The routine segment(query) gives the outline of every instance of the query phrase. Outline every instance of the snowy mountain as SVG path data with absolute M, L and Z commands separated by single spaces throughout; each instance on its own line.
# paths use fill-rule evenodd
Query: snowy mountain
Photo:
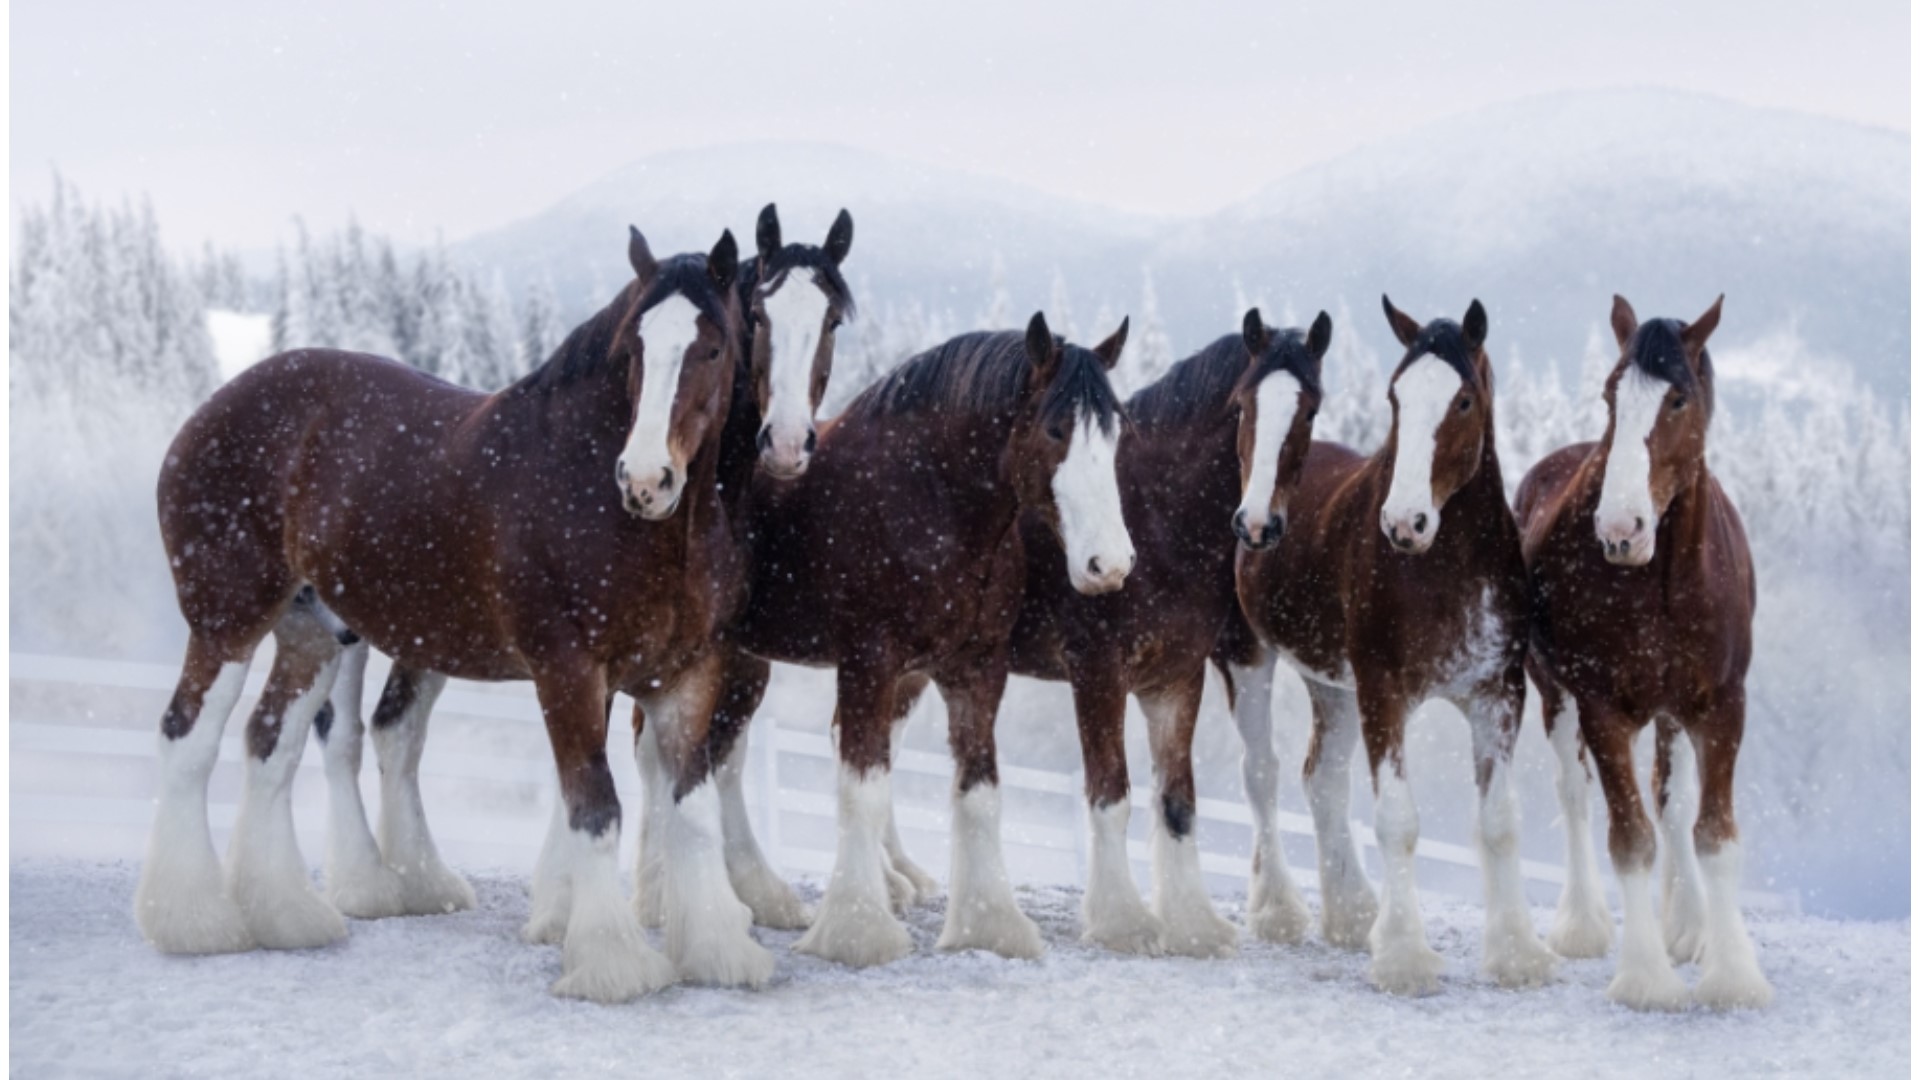
M 1591 327 L 1602 324 L 1612 292 L 1626 293 L 1643 313 L 1690 317 L 1724 290 L 1729 296 L 1722 348 L 1791 331 L 1816 354 L 1847 359 L 1877 391 L 1903 395 L 1909 383 L 1909 140 L 1904 134 L 1674 92 L 1639 90 L 1565 94 L 1511 102 L 1430 125 L 1281 179 L 1244 202 L 1195 221 L 1155 221 L 1041 193 L 1015 184 L 846 148 L 801 144 L 741 145 L 658 154 L 632 163 L 538 215 L 457 245 L 456 255 L 507 273 L 516 289 L 531 276 L 550 275 L 570 312 L 610 290 L 624 275 L 624 225 L 637 222 L 662 251 L 709 247 L 724 225 L 749 244 L 754 213 L 768 200 L 779 201 L 789 237 L 822 235 L 834 211 L 846 205 L 858 223 L 851 274 L 862 295 L 917 301 L 970 328 L 985 308 L 996 255 L 1016 314 L 1051 303 L 1056 272 L 1082 319 L 1103 305 L 1122 313 L 1139 305 L 1142 266 L 1151 266 L 1175 349 L 1181 355 L 1235 325 L 1238 293 L 1302 315 L 1346 301 L 1360 322 L 1357 332 L 1388 343 L 1374 311 L 1381 291 L 1416 313 L 1457 313 L 1475 295 L 1493 312 L 1495 354 L 1554 359 L 1572 377 Z M 1268 120 L 1283 137 L 1287 120 L 1281 112 Z

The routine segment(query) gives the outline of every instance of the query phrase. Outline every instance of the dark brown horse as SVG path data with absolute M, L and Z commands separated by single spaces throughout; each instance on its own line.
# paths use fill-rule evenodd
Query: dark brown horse
M 410 670 L 486 680 L 533 679 L 553 746 L 567 816 L 555 852 L 566 864 L 571 909 L 557 994 L 620 1001 L 672 982 L 675 967 L 648 946 L 616 879 L 620 811 L 605 753 L 609 695 L 623 690 L 649 706 L 676 788 L 667 833 L 688 918 L 668 931 L 668 951 L 683 973 L 710 981 L 760 983 L 771 972 L 771 957 L 748 936 L 748 912 L 732 897 L 719 856 L 718 798 L 705 779 L 705 723 L 720 681 L 713 634 L 744 598 L 745 583 L 715 477 L 738 347 L 737 254 L 730 233 L 708 254 L 656 260 L 636 229 L 628 247 L 636 278 L 536 372 L 496 395 L 473 394 L 380 358 L 312 349 L 279 355 L 235 378 L 190 420 L 172 446 L 158 487 L 162 528 L 191 635 L 180 685 L 162 726 L 162 795 L 135 909 L 144 933 L 166 951 L 311 946 L 339 938 L 341 917 L 310 889 L 293 835 L 288 790 L 308 726 L 330 691 L 341 644 L 314 602 L 295 603 L 307 585 L 345 624 Z M 279 645 L 264 697 L 249 724 L 247 791 L 223 893 L 206 826 L 205 788 L 223 726 L 258 641 L 272 631 Z
M 819 910 L 795 949 L 857 966 L 885 963 L 908 953 L 911 941 L 890 908 L 916 889 L 888 855 L 891 827 L 889 780 L 894 732 L 908 704 L 931 680 L 948 706 L 950 743 L 956 760 L 951 890 L 941 948 L 984 948 L 1009 956 L 1036 956 L 1043 948 L 1038 930 L 1015 904 L 999 847 L 999 806 L 993 725 L 1008 671 L 1007 645 L 1027 579 L 1019 517 L 1030 510 L 1055 531 L 1068 554 L 1065 570 L 1075 588 L 1090 594 L 1120 588 L 1135 560 L 1123 521 L 1114 465 L 1124 415 L 1106 379 L 1124 344 L 1127 325 L 1093 350 L 1062 343 L 1036 314 L 1025 333 L 969 333 L 906 362 L 824 427 L 809 474 L 790 485 L 757 478 L 752 503 L 752 602 L 736 633 L 733 678 L 714 722 L 715 760 L 728 757 L 765 689 L 768 659 L 838 668 L 837 730 L 840 759 L 840 838 L 836 866 Z
M 1298 483 L 1320 397 L 1319 370 L 1331 337 L 1332 321 L 1322 312 L 1309 331 L 1269 329 L 1256 309 L 1246 313 L 1241 333 L 1222 338 L 1178 365 L 1126 403 L 1134 427 L 1119 449 L 1118 474 L 1125 521 L 1140 558 L 1123 591 L 1083 596 L 1067 582 L 1065 552 L 1042 522 L 1023 522 L 1028 568 L 1025 602 L 1011 642 L 1014 673 L 1071 683 L 1084 759 L 1092 843 L 1083 912 L 1086 939 L 1123 951 L 1213 956 L 1236 949 L 1237 930 L 1214 911 L 1201 874 L 1193 827 L 1196 802 L 1190 750 L 1210 653 L 1227 619 L 1239 620 L 1234 584 L 1235 535 L 1265 547 L 1284 533 L 1288 499 Z M 1150 913 L 1135 886 L 1125 845 L 1131 793 L 1124 747 L 1125 705 L 1128 694 L 1138 695 L 1148 719 L 1155 777 L 1154 904 Z M 1276 851 L 1260 864 L 1248 920 L 1262 937 L 1293 940 L 1305 926 L 1305 911 Z M 1278 770 L 1258 764 L 1268 785 Z
M 1705 345 L 1721 319 L 1720 299 L 1692 324 L 1664 318 L 1641 323 L 1626 300 L 1615 296 L 1611 320 L 1622 354 L 1605 387 L 1610 420 L 1602 441 L 1565 447 L 1541 461 L 1523 480 L 1517 499 L 1533 586 L 1533 650 L 1529 662 L 1558 759 L 1571 871 L 1554 937 L 1556 947 L 1575 955 L 1602 955 L 1612 929 L 1599 888 L 1587 823 L 1588 777 L 1581 751 L 1589 753 L 1610 810 L 1609 847 L 1622 894 L 1624 922 L 1621 958 L 1608 996 L 1637 1008 L 1680 1008 L 1689 996 L 1669 961 L 1702 963 L 1696 999 L 1719 1008 L 1764 1006 L 1772 999 L 1737 904 L 1741 853 L 1733 807 L 1733 775 L 1745 721 L 1744 679 L 1751 659 L 1756 577 L 1740 517 L 1706 465 L 1705 443 L 1714 407 L 1713 368 Z M 1634 779 L 1633 739 L 1651 720 L 1657 728 L 1654 792 L 1666 836 L 1664 938 L 1655 922 L 1648 881 L 1657 845 Z M 1688 822 L 1671 786 L 1688 781 L 1688 744 L 1697 755 L 1700 798 L 1697 820 Z
M 1550 976 L 1555 960 L 1532 929 L 1519 874 L 1517 809 L 1509 774 L 1525 696 L 1526 578 L 1518 531 L 1505 499 L 1494 436 L 1492 370 L 1484 349 L 1488 317 L 1476 300 L 1460 323 L 1440 318 L 1423 327 L 1382 298 L 1388 321 L 1406 351 L 1388 387 L 1394 422 L 1385 445 L 1369 459 L 1334 444 L 1314 443 L 1292 506 L 1292 534 L 1270 550 L 1242 550 L 1237 566 L 1240 606 L 1268 656 L 1241 656 L 1242 667 L 1283 657 L 1305 678 L 1313 704 L 1314 730 L 1304 772 L 1318 835 L 1324 931 L 1338 945 L 1371 944 L 1374 983 L 1395 993 L 1431 993 L 1445 964 L 1427 943 L 1413 885 L 1419 819 L 1405 771 L 1405 720 L 1423 701 L 1437 697 L 1458 706 L 1470 723 L 1479 800 L 1478 838 L 1486 888 L 1485 970 L 1501 985 L 1537 984 Z M 1349 763 L 1356 740 L 1364 736 L 1376 799 L 1376 831 L 1386 873 L 1384 904 L 1377 908 L 1348 828 Z

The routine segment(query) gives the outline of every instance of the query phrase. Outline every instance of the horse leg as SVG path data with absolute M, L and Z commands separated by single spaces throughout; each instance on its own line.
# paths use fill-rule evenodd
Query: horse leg
M 676 979 L 672 963 L 649 946 L 630 905 L 620 896 L 618 854 L 621 811 L 606 753 L 608 687 L 603 672 L 583 656 L 537 667 L 534 679 L 556 765 L 566 816 L 565 829 L 555 854 L 572 898 L 562 949 L 562 975 L 550 988 L 555 995 L 611 1003 L 622 1002 L 670 985 Z
M 665 839 L 661 830 L 670 802 L 669 782 L 664 777 L 655 731 L 646 722 L 645 706 L 636 702 L 633 712 L 636 763 L 641 782 L 642 801 L 637 832 L 634 903 L 637 916 L 643 926 L 657 929 L 665 925 Z
M 1360 717 L 1355 692 L 1306 680 L 1314 718 L 1314 727 L 1303 771 L 1315 827 L 1322 910 L 1322 935 L 1329 944 L 1348 949 L 1365 948 L 1379 911 L 1376 895 L 1368 881 L 1352 830 L 1351 808 L 1351 760 L 1360 740 Z
M 839 833 L 835 866 L 810 928 L 792 947 L 795 951 L 858 967 L 888 963 L 910 953 L 912 941 L 892 910 L 888 893 L 883 835 L 890 810 L 890 727 L 897 673 L 875 658 L 859 658 L 839 667 L 836 723 L 840 763 L 838 807 Z
M 955 763 L 949 898 L 938 947 L 944 950 L 985 949 L 1011 959 L 1037 958 L 1045 948 L 1038 926 L 1017 907 L 1005 866 L 1001 842 L 1001 803 L 998 783 L 994 725 L 1007 678 L 1005 654 L 966 661 L 935 679 L 949 714 L 949 740 Z
M 884 846 L 887 854 L 889 891 L 897 913 L 903 914 L 911 907 L 930 900 L 939 894 L 939 884 L 907 855 L 899 834 L 894 809 L 890 800 L 884 837 Z M 897 753 L 908 719 L 928 683 L 927 676 L 915 673 L 904 676 L 896 686 L 894 702 L 894 717 L 890 727 L 889 760 Z
M 1701 808 L 1694 832 L 1702 872 L 1707 884 L 1701 979 L 1695 991 L 1697 1000 L 1714 1008 L 1766 1007 L 1772 1000 L 1772 989 L 1762 973 L 1738 903 L 1742 856 L 1733 806 L 1733 774 L 1744 727 L 1744 690 L 1730 692 L 1689 729 L 1700 760 Z
M 1520 814 L 1512 786 L 1512 758 L 1524 711 L 1524 676 L 1516 663 L 1505 681 L 1459 704 L 1471 724 L 1476 784 L 1478 792 L 1477 837 L 1484 884 L 1485 928 L 1483 939 L 1483 970 L 1501 986 L 1511 988 L 1543 985 L 1553 977 L 1558 959 L 1536 934 L 1525 894 L 1518 853 Z
M 1705 916 L 1705 901 L 1693 832 L 1699 809 L 1698 769 L 1690 743 L 1678 737 L 1682 734 L 1678 721 L 1663 715 L 1655 721 L 1655 761 L 1652 787 L 1664 845 L 1661 861 L 1662 922 L 1667 953 L 1676 965 L 1700 960 Z
M 1395 691 L 1361 682 L 1359 697 L 1362 726 L 1376 798 L 1375 831 L 1384 867 L 1383 894 L 1380 909 L 1370 935 L 1372 980 L 1382 989 L 1394 994 L 1419 995 L 1437 992 L 1444 960 L 1428 943 L 1415 888 L 1415 855 L 1419 832 L 1418 812 L 1405 771 L 1404 736 L 1407 702 Z
M 684 980 L 707 985 L 763 986 L 775 968 L 772 956 L 751 937 L 752 912 L 735 895 L 725 861 L 720 797 L 709 766 L 708 725 L 722 690 L 723 655 L 711 652 L 666 692 L 644 700 L 649 721 L 645 728 L 658 749 L 658 781 L 667 796 L 659 812 L 664 868 L 663 914 L 667 954 Z
M 255 947 L 241 910 L 226 893 L 219 860 L 211 839 L 207 809 L 208 782 L 219 755 L 221 733 L 240 696 L 255 643 L 225 648 L 197 630 L 190 638 L 178 684 L 161 724 L 158 752 L 160 775 L 154 822 L 133 905 L 136 922 L 147 940 L 164 953 L 201 954 L 241 951 Z
M 1130 810 L 1130 788 L 1124 742 L 1126 690 L 1114 676 L 1115 665 L 1104 663 L 1073 671 L 1073 697 L 1083 754 L 1091 838 L 1087 887 L 1082 899 L 1083 940 L 1121 952 L 1160 955 L 1165 925 L 1145 904 L 1134 879 L 1127 847 Z
M 373 736 L 381 781 L 381 802 L 378 831 L 384 862 L 400 876 L 406 913 L 416 915 L 449 913 L 474 908 L 477 898 L 468 882 L 444 864 L 428 829 L 419 784 L 419 769 L 431 710 L 446 682 L 445 674 L 413 670 L 396 664 L 390 673 L 373 717 Z
M 777 929 L 805 929 L 809 914 L 791 885 L 777 873 L 756 841 L 742 786 L 748 758 L 749 725 L 763 698 L 770 673 L 769 663 L 737 650 L 728 651 L 719 704 L 709 730 L 709 751 L 719 795 L 725 863 L 733 891 L 750 910 L 755 924 Z M 766 797 L 773 798 L 776 792 L 769 790 Z
M 370 826 L 359 784 L 364 738 L 362 707 L 365 670 L 371 647 L 363 641 L 348 646 L 342 654 L 330 697 L 315 718 L 313 727 L 320 741 L 329 794 L 329 818 L 324 876 L 327 900 L 345 916 L 372 919 L 406 914 L 402 879 L 384 863 Z
M 315 891 L 295 834 L 290 793 L 313 719 L 328 698 L 340 661 L 341 645 L 306 603 L 295 603 L 275 626 L 276 653 L 265 688 L 247 726 L 244 793 L 229 844 L 228 885 L 255 941 L 263 947 L 281 949 L 311 948 L 345 939 L 344 918 Z
M 1281 763 L 1274 741 L 1272 694 L 1276 657 L 1264 648 L 1251 665 L 1232 664 L 1228 671 L 1234 721 L 1243 743 L 1243 784 L 1253 821 L 1254 843 L 1247 907 L 1248 927 L 1262 940 L 1284 944 L 1300 943 L 1311 923 L 1311 915 L 1290 875 L 1280 843 L 1276 805 Z
M 1139 696 L 1146 716 L 1155 783 L 1155 814 L 1152 844 L 1154 885 L 1153 908 L 1165 925 L 1163 944 L 1168 953 L 1200 957 L 1231 956 L 1238 948 L 1237 929 L 1214 910 L 1199 864 L 1197 839 L 1193 834 L 1197 804 L 1191 761 L 1192 739 L 1204 686 L 1204 664 L 1175 686 Z
M 1587 700 L 1578 703 L 1581 731 L 1602 786 L 1609 813 L 1608 846 L 1620 888 L 1623 908 L 1622 947 L 1618 966 L 1607 992 L 1611 1000 L 1640 1010 L 1684 1008 L 1689 994 L 1669 960 L 1653 910 L 1649 881 L 1656 848 L 1653 830 L 1642 804 L 1634 769 L 1632 742 L 1640 725 L 1624 714 Z
M 573 902 L 571 880 L 567 875 L 568 845 L 568 814 L 564 793 L 556 785 L 553 807 L 546 836 L 538 855 L 529 888 L 530 899 L 528 920 L 521 929 L 522 940 L 530 944 L 561 945 L 565 940 Z
M 1590 776 L 1577 716 L 1570 697 L 1539 665 L 1528 664 L 1540 694 L 1545 728 L 1558 762 L 1557 789 L 1567 841 L 1567 880 L 1560 897 L 1553 927 L 1547 939 L 1549 946 L 1563 957 L 1594 958 L 1605 955 L 1611 944 L 1613 925 L 1601 886 L 1590 824 Z

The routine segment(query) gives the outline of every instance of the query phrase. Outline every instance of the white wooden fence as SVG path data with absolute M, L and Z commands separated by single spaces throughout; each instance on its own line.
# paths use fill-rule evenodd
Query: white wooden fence
M 12 848 L 15 855 L 140 858 L 150 817 L 157 724 L 178 673 L 169 665 L 13 653 L 10 659 Z M 529 685 L 452 683 L 439 700 L 421 772 L 424 797 L 440 848 L 457 864 L 529 869 L 544 834 L 553 785 L 544 729 Z M 764 708 L 753 729 L 746 788 L 763 849 L 785 872 L 824 875 L 831 867 L 835 843 L 834 750 L 826 733 L 787 726 Z M 1084 884 L 1086 842 L 1081 775 L 1002 763 L 1005 839 L 1011 876 L 1022 883 Z M 911 854 L 937 875 L 946 864 L 947 788 L 953 771 L 948 755 L 902 748 L 895 758 L 896 815 Z M 1248 879 L 1251 817 L 1242 801 L 1202 796 L 1196 811 L 1201 864 L 1218 891 L 1240 892 Z M 244 720 L 263 684 L 268 663 L 261 657 L 226 732 L 211 794 L 215 841 L 223 846 L 238 801 Z M 310 742 L 294 789 L 296 824 L 306 856 L 316 865 L 323 850 L 325 796 L 318 745 Z M 1422 887 L 1478 895 L 1477 855 L 1463 844 L 1422 837 Z M 1312 821 L 1306 814 L 1283 811 L 1278 818 L 1296 881 L 1312 891 Z M 1550 901 L 1565 878 L 1562 866 L 1524 859 L 1521 868 L 1536 902 Z M 1148 797 L 1137 789 L 1129 851 L 1143 880 L 1148 858 Z M 1751 892 L 1744 901 L 1754 909 L 1798 910 L 1797 895 Z M 625 806 L 638 806 L 637 777 L 616 760 L 615 779 Z M 387 667 L 377 656 L 367 672 L 369 710 Z M 377 796 L 371 759 L 361 775 L 370 810 Z M 1354 830 L 1373 862 L 1373 829 L 1357 821 Z M 616 740 L 624 712 L 615 710 Z

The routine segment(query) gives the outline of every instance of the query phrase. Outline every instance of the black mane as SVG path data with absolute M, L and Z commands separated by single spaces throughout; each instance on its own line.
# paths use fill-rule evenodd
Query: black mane
M 786 274 L 811 271 L 814 279 L 833 299 L 843 318 L 851 322 L 857 313 L 857 306 L 850 288 L 839 269 L 823 248 L 814 245 L 790 244 L 777 250 L 770 259 L 764 260 L 757 254 L 742 263 L 737 287 L 743 310 L 750 311 L 754 291 L 764 284 L 771 283 Z
M 635 318 L 676 294 L 686 297 L 700 313 L 725 330 L 730 325 L 724 300 L 708 272 L 706 255 L 696 253 L 673 256 L 660 262 L 656 272 L 635 304 L 635 293 L 641 288 L 637 281 L 628 283 L 608 305 L 573 330 L 542 365 L 513 385 L 513 389 L 553 389 L 612 372 L 625 376 L 624 361 L 616 361 L 613 354 L 622 321 L 631 310 Z
M 1155 382 L 1135 393 L 1126 404 L 1127 415 L 1141 427 L 1167 427 L 1205 423 L 1219 417 L 1249 365 L 1244 336 L 1232 333 L 1216 340 L 1194 355 L 1179 362 Z M 1306 354 L 1306 334 L 1298 329 L 1274 329 L 1261 363 L 1263 370 L 1289 370 L 1309 389 L 1319 391 L 1317 370 Z
M 845 416 L 871 418 L 928 413 L 1002 413 L 1011 415 L 1021 399 L 1031 366 L 1022 332 L 967 333 L 908 360 L 865 391 L 848 406 Z M 1104 365 L 1092 351 L 1070 344 L 1063 344 L 1060 369 L 1040 399 L 1039 419 L 1042 424 L 1071 423 L 1081 407 L 1091 411 L 1104 432 L 1112 432 L 1122 409 L 1108 379 Z
M 1662 318 L 1642 322 L 1627 346 L 1626 362 L 1652 378 L 1670 383 L 1684 392 L 1700 394 L 1710 417 L 1713 409 L 1712 371 L 1710 357 L 1705 349 L 1700 352 L 1700 370 L 1704 378 L 1698 378 L 1686 359 L 1683 335 L 1687 325 L 1678 319 Z
M 1395 377 L 1414 361 L 1425 355 L 1432 355 L 1442 360 L 1455 370 L 1464 386 L 1480 387 L 1481 379 L 1475 362 L 1474 350 L 1470 350 L 1460 325 L 1451 319 L 1439 318 L 1426 324 L 1396 369 Z

